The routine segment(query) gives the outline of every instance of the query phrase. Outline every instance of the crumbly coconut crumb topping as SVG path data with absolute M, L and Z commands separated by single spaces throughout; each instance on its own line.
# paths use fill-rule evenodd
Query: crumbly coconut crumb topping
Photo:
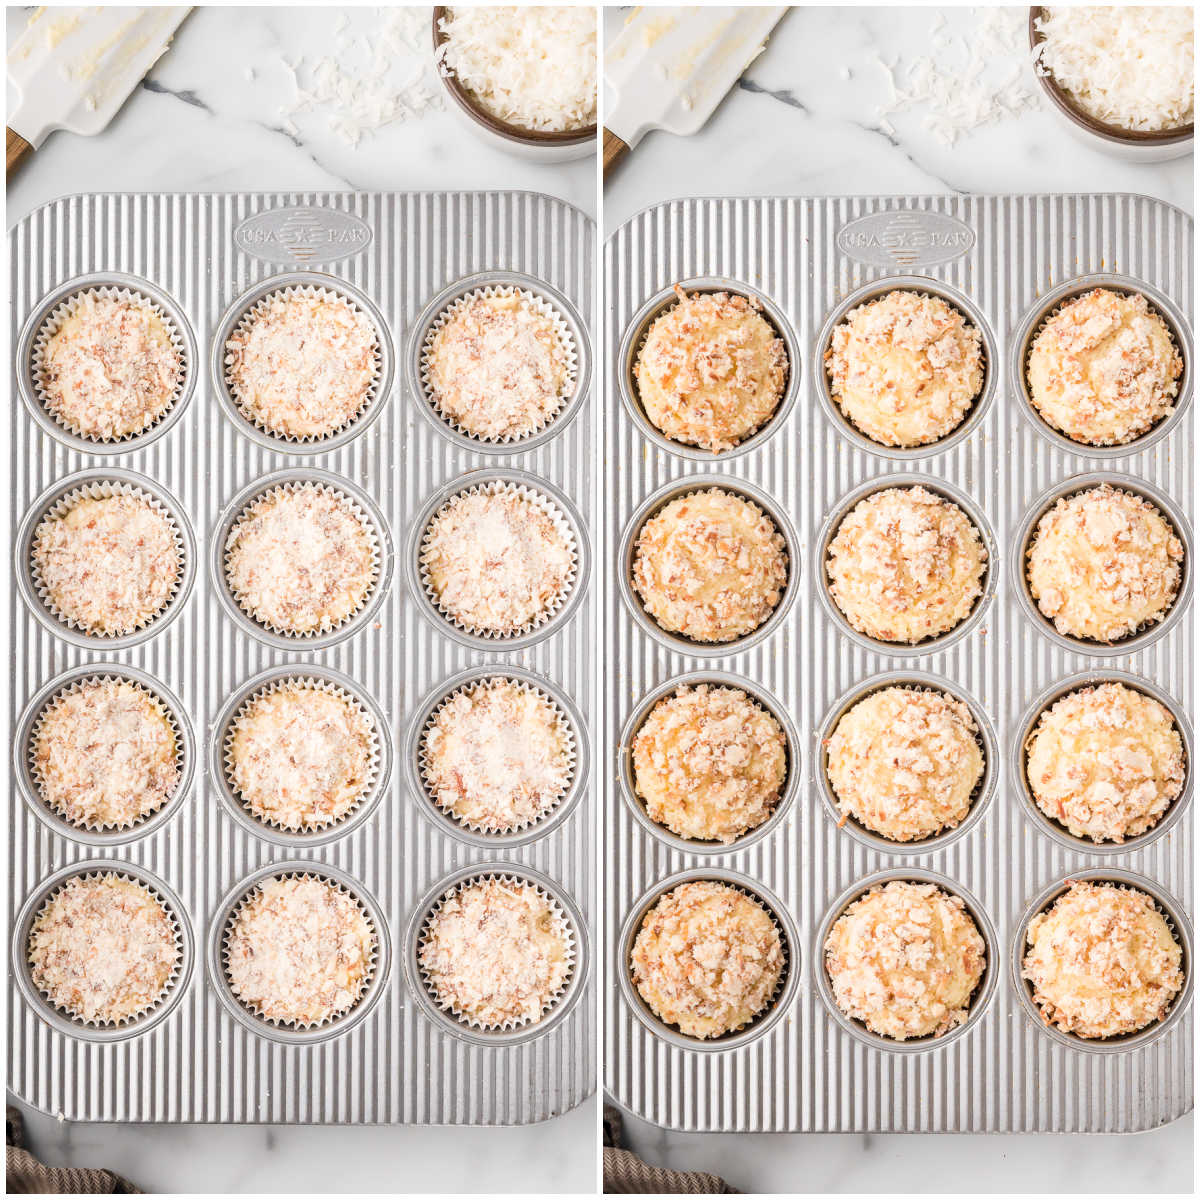
M 107 871 L 96 876 L 71 878 L 47 900 L 32 923 L 27 949 L 33 983 L 55 1007 L 79 1020 L 100 1025 L 116 1024 L 140 1014 L 163 997 L 178 961 L 179 953 L 173 921 L 162 903 L 143 885 Z
M 488 1028 L 513 1028 L 540 1020 L 568 981 L 572 970 L 570 935 L 556 906 L 532 883 L 493 877 L 448 892 L 431 916 L 418 950 L 420 966 L 439 1005 L 473 1025 Z
M 275 877 L 261 882 L 235 910 L 225 936 L 224 949 L 227 978 L 234 994 L 244 1004 L 267 1020 L 305 1027 L 318 1024 L 348 1012 L 361 998 L 371 974 L 377 938 L 361 906 L 335 883 L 312 877 Z
M 145 688 L 122 679 L 87 680 L 52 699 L 36 723 L 32 740 L 32 767 L 35 784 L 45 804 L 76 826 L 96 829 L 129 828 L 166 804 L 180 782 L 177 740 L 162 704 Z

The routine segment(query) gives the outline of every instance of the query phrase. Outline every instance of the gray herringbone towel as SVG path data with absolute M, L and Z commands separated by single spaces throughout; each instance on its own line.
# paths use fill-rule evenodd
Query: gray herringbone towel
M 620 1112 L 612 1106 L 606 1105 L 604 1109 L 604 1143 L 603 1158 L 604 1190 L 605 1194 L 734 1194 L 740 1192 L 718 1176 L 707 1172 L 687 1172 L 650 1166 L 632 1152 L 620 1146 L 622 1132 Z
M 9 1105 L 6 1112 L 6 1173 L 7 1191 L 11 1194 L 88 1194 L 111 1193 L 125 1194 L 140 1193 L 139 1189 L 120 1176 L 108 1170 L 87 1168 L 54 1168 L 45 1166 L 25 1148 L 23 1123 L 20 1112 Z

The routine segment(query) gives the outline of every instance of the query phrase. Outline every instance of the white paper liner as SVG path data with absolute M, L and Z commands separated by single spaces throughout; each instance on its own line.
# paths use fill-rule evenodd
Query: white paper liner
M 228 911 L 221 939 L 221 963 L 224 982 L 233 1000 L 245 1011 L 272 1027 L 301 1032 L 327 1028 L 353 1012 L 364 1000 L 378 981 L 379 931 L 367 907 L 358 896 L 338 880 L 317 872 L 284 871 L 257 880 Z M 316 881 L 339 892 L 352 901 L 365 920 L 372 936 L 372 947 L 368 959 L 366 972 L 360 982 L 358 993 L 348 1007 L 329 1014 L 316 1021 L 273 1018 L 238 995 L 229 976 L 228 955 L 235 924 L 243 907 L 258 894 L 264 883 L 280 879 Z
M 46 700 L 30 728 L 28 743 L 25 748 L 30 778 L 40 799 L 47 809 L 74 827 L 91 832 L 104 834 L 137 828 L 160 812 L 173 801 L 183 783 L 185 764 L 185 748 L 183 736 L 175 712 L 155 691 L 140 682 L 116 671 L 107 671 L 76 678 Z M 170 727 L 175 747 L 175 763 L 178 775 L 175 787 L 163 800 L 131 822 L 121 823 L 79 821 L 45 798 L 43 775 L 37 765 L 35 752 L 40 730 L 46 717 L 62 698 L 82 691 L 86 686 L 107 683 L 127 684 L 145 696 Z
M 1190 557 L 1191 547 L 1171 515 L 1149 496 L 1119 485 L 1100 482 L 1088 484 L 1070 491 L 1061 492 L 1053 497 L 1031 525 L 1024 549 L 1023 557 L 1024 569 L 1022 582 L 1032 606 L 1042 620 L 1060 636 L 1073 641 L 1092 645 L 1118 647 L 1161 625 L 1176 607 L 1186 579 L 1182 565 L 1176 591 L 1169 604 L 1152 618 L 1142 621 L 1138 626 L 1112 641 L 1102 641 L 1072 633 L 1060 632 L 1053 618 L 1045 614 L 1033 594 L 1030 567 L 1034 544 L 1044 522 L 1056 509 L 1061 501 L 1068 501 L 1098 488 L 1109 487 L 1113 491 L 1145 503 L 1160 516 L 1184 547 L 1184 562 Z
M 457 883 L 447 890 L 431 907 L 422 921 L 416 944 L 418 973 L 428 995 L 436 1007 L 470 1028 L 500 1034 L 533 1027 L 541 1023 L 568 994 L 578 972 L 576 935 L 571 921 L 556 899 L 537 883 L 521 875 L 495 870 L 481 869 L 479 873 Z M 482 1021 L 460 1010 L 441 996 L 434 981 L 421 963 L 422 951 L 433 925 L 445 902 L 454 896 L 477 885 L 492 881 L 532 890 L 551 907 L 556 929 L 563 937 L 567 967 L 567 974 L 558 990 L 545 1001 L 538 1017 L 531 1019 L 510 1018 L 501 1023 Z
M 84 288 L 63 299 L 45 318 L 34 339 L 30 356 L 30 381 L 34 394 L 46 413 L 63 430 L 90 443 L 101 445 L 120 445 L 133 442 L 151 432 L 165 420 L 182 398 L 192 368 L 181 332 L 168 312 L 154 300 L 127 287 L 101 286 Z M 101 299 L 125 300 L 152 313 L 163 323 L 179 361 L 178 376 L 172 397 L 157 415 L 138 430 L 111 437 L 103 437 L 83 431 L 69 422 L 53 403 L 44 386 L 45 357 L 50 341 L 66 321 L 78 308 L 83 298 L 89 296 Z
M 424 398 L 438 418 L 463 437 L 482 444 L 516 444 L 541 433 L 557 420 L 574 396 L 579 383 L 577 346 L 565 318 L 547 299 L 531 290 L 513 285 L 486 285 L 459 296 L 445 307 L 429 326 L 423 339 L 420 360 L 420 381 Z M 445 324 L 465 307 L 479 298 L 518 296 L 539 314 L 551 322 L 566 356 L 567 366 L 567 383 L 559 397 L 557 406 L 539 419 L 538 423 L 519 433 L 498 437 L 479 434 L 454 420 L 444 411 L 434 390 L 429 376 L 430 358 L 433 340 Z
M 242 613 L 258 626 L 278 636 L 301 642 L 322 637 L 353 624 L 370 605 L 380 580 L 381 558 L 379 533 L 373 519 L 349 493 L 322 481 L 306 478 L 300 473 L 297 478 L 273 485 L 252 497 L 230 523 L 222 550 L 223 578 L 226 589 Z M 323 618 L 318 628 L 299 632 L 270 623 L 260 618 L 247 600 L 234 589 L 230 578 L 229 557 L 240 526 L 260 508 L 284 493 L 293 493 L 308 486 L 333 496 L 357 518 L 368 540 L 371 557 L 371 576 L 369 584 L 356 608 L 338 621 Z
M 637 938 L 650 915 L 665 897 L 690 884 L 707 882 L 721 885 L 737 892 L 753 903 L 769 917 L 779 939 L 783 961 L 774 989 L 759 1011 L 735 1027 L 713 1037 L 703 1038 L 683 1033 L 677 1024 L 665 1021 L 641 992 L 633 975 L 632 961 L 625 963 L 634 992 L 659 1023 L 679 1036 L 699 1044 L 719 1045 L 723 1039 L 734 1037 L 751 1030 L 773 1012 L 783 994 L 793 968 L 792 948 L 785 930 L 777 914 L 759 894 L 735 882 L 722 878 L 707 878 L 701 877 L 681 880 L 668 889 L 658 894 L 646 908 L 630 941 L 628 949 L 631 956 Z
M 50 504 L 41 515 L 31 536 L 28 568 L 33 589 L 47 612 L 69 628 L 80 632 L 90 638 L 103 641 L 126 637 L 145 629 L 166 614 L 177 600 L 189 568 L 185 543 L 176 518 L 156 496 L 139 486 L 122 481 L 99 478 L 83 483 L 63 494 Z M 42 529 L 51 519 L 62 519 L 78 503 L 85 499 L 103 499 L 119 495 L 129 496 L 143 500 L 168 522 L 176 548 L 178 568 L 175 580 L 167 599 L 157 610 L 144 616 L 134 627 L 112 632 L 98 631 L 85 626 L 58 608 L 44 585 L 34 552 Z
M 380 732 L 370 711 L 355 694 L 327 679 L 298 672 L 270 682 L 244 698 L 221 733 L 226 787 L 230 795 L 250 817 L 260 824 L 290 835 L 325 834 L 349 822 L 372 795 L 378 783 L 381 760 Z M 338 698 L 349 706 L 361 717 L 369 736 L 368 772 L 361 793 L 350 808 L 334 820 L 319 824 L 308 823 L 298 826 L 287 826 L 253 809 L 237 789 L 233 781 L 233 740 L 239 724 L 252 704 L 264 697 L 275 693 L 301 690 L 317 690 Z
M 278 441 L 300 445 L 318 444 L 338 436 L 356 424 L 378 402 L 382 363 L 382 335 L 374 318 L 348 295 L 334 289 L 307 285 L 292 285 L 268 292 L 241 313 L 228 337 L 245 332 L 273 301 L 293 295 L 298 295 L 340 303 L 370 323 L 375 333 L 372 377 L 359 407 L 354 414 L 322 433 L 302 436 L 286 433 L 269 425 L 242 403 L 229 373 L 231 354 L 227 343 L 222 348 L 222 361 L 224 368 L 222 383 L 236 410 L 266 436 Z
M 578 582 L 579 546 L 568 516 L 553 498 L 529 486 L 502 478 L 465 488 L 447 499 L 430 517 L 417 548 L 418 573 L 424 593 L 437 612 L 456 628 L 473 636 L 501 642 L 524 636 L 552 621 L 561 610 Z M 431 533 L 439 517 L 448 511 L 462 496 L 495 495 L 503 492 L 520 497 L 535 505 L 552 519 L 571 556 L 571 566 L 564 586 L 548 607 L 522 626 L 512 630 L 502 631 L 481 628 L 465 623 L 443 606 L 427 570 L 427 547 Z
M 549 693 L 524 680 L 505 675 L 501 669 L 494 673 L 468 681 L 444 695 L 423 723 L 417 749 L 417 768 L 428 800 L 437 810 L 462 827 L 481 834 L 495 836 L 509 836 L 538 825 L 555 812 L 569 794 L 576 781 L 577 759 L 577 744 L 575 732 L 567 715 L 554 697 Z M 445 707 L 458 697 L 499 679 L 525 692 L 537 696 L 553 709 L 556 724 L 566 737 L 567 779 L 561 791 L 534 817 L 499 827 L 491 827 L 468 820 L 441 804 L 427 775 L 428 761 L 426 746 L 429 733 Z
M 135 874 L 118 869 L 82 871 L 63 880 L 42 901 L 32 919 L 26 938 L 26 968 L 33 987 L 49 1008 L 68 1017 L 84 1029 L 108 1030 L 126 1028 L 158 1011 L 167 1000 L 178 983 L 184 960 L 183 934 L 178 918 L 168 901 L 148 882 Z M 139 887 L 156 901 L 170 921 L 176 954 L 172 970 L 159 995 L 134 1013 L 117 1020 L 84 1019 L 65 1007 L 55 1003 L 46 991 L 42 990 L 33 978 L 33 963 L 27 946 L 35 924 L 48 905 L 60 894 L 67 885 L 76 880 L 88 881 L 107 877 L 111 876 Z

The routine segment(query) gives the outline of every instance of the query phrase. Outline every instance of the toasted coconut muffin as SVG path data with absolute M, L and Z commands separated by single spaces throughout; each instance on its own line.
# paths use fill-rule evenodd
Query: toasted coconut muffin
M 825 964 L 837 1005 L 849 1017 L 863 1022 L 874 1034 L 896 1040 L 942 1036 L 966 1022 L 972 998 L 986 969 L 986 943 L 962 899 L 932 884 L 896 880 L 875 887 L 853 902 L 833 925 L 825 943 Z
M 1099 1039 L 1136 1033 L 1164 1017 L 1184 983 L 1181 948 L 1149 894 L 1113 883 L 1074 882 L 1049 909 L 1032 918 L 1025 932 L 1027 950 L 1023 962 L 1023 976 L 1033 986 L 1033 999 L 1047 1024 L 1082 1038 Z
M 632 763 L 635 788 L 651 818 L 682 838 L 729 843 L 768 820 L 780 798 L 788 772 L 786 740 L 778 721 L 740 689 L 703 684 L 678 688 L 675 694 L 658 701 L 632 739 Z
M 701 642 L 729 642 L 750 633 L 767 620 L 779 603 L 789 575 L 785 541 L 772 520 L 758 506 L 740 496 L 716 487 L 669 501 L 643 525 L 637 536 L 632 572 L 633 584 L 648 612 L 664 630 Z
M 1184 547 L 1176 531 L 1156 506 L 1140 496 L 1104 484 L 1061 499 L 1038 521 L 1028 551 L 1028 583 L 1037 607 L 1063 635 L 1109 644 L 1162 620 L 1174 602 L 1179 588 Z
M 645 916 L 634 942 L 630 961 L 633 982 L 645 1002 L 664 1023 L 676 1026 L 684 1035 L 700 1039 L 716 1038 L 743 1029 L 768 1007 L 776 994 L 785 965 L 780 934 L 770 914 L 757 902 L 733 886 L 713 881 L 685 882 L 663 896 Z
M 902 842 L 926 839 L 958 825 L 966 816 L 983 774 L 985 765 L 976 724 L 966 704 L 943 692 L 898 686 L 879 689 L 861 700 L 840 718 L 827 744 L 827 774 L 842 813 L 883 837 Z
M 951 434 L 961 423 L 982 390 L 984 374 L 981 332 L 958 310 L 939 297 L 908 290 L 894 290 L 881 297 L 852 309 L 834 329 L 826 358 L 831 393 L 851 423 L 884 446 L 911 447 L 933 443 Z
M 654 321 L 636 355 L 634 374 L 640 403 L 649 421 L 669 439 L 715 452 L 730 450 L 762 427 L 773 416 L 785 389 L 789 367 L 785 345 L 755 299 L 725 292 L 687 294 L 679 284 L 675 287 L 679 300 Z

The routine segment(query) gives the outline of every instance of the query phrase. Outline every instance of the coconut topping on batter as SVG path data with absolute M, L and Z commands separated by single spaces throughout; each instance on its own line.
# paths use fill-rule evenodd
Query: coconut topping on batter
M 978 530 L 960 507 L 918 485 L 886 488 L 863 499 L 843 518 L 830 545 L 827 565 L 831 596 L 853 628 L 878 640 L 914 644 L 952 630 L 970 615 L 981 592 L 987 556 Z
M 228 742 L 227 763 L 230 787 L 256 817 L 288 830 L 313 830 L 330 826 L 348 814 L 366 794 L 371 778 L 375 732 L 367 713 L 346 696 L 311 684 L 293 681 L 247 700 L 233 721 Z
M 544 427 L 562 406 L 574 382 L 564 338 L 554 318 L 542 309 L 530 294 L 506 287 L 488 295 L 473 295 L 452 308 L 428 341 L 425 359 L 426 376 L 434 405 L 442 415 L 467 432 L 488 441 L 506 441 L 526 436 Z
M 947 694 L 927 689 L 896 686 L 878 690 L 858 702 L 840 718 L 827 744 L 827 774 L 842 813 L 882 836 L 904 842 L 928 838 L 959 824 L 965 817 L 984 771 L 984 758 L 978 742 L 978 729 L 967 705 Z
M 1028 582 L 1038 608 L 1062 634 L 1104 643 L 1114 642 L 1162 619 L 1175 601 L 1180 582 L 1184 547 L 1176 532 L 1156 506 L 1140 496 L 1104 484 L 1061 499 L 1038 521 L 1028 553 Z
M 270 296 L 247 313 L 226 342 L 225 371 L 231 395 L 244 414 L 273 434 L 300 439 L 325 437 L 344 427 L 365 408 L 378 370 L 379 344 L 372 321 L 343 297 L 314 289 L 293 289 Z
M 124 679 L 88 680 L 52 698 L 34 726 L 31 749 L 33 780 L 44 803 L 74 825 L 91 829 L 121 829 L 130 827 L 162 807 L 174 793 L 180 781 L 177 739 L 162 704 L 146 689 Z
M 785 735 L 774 717 L 739 689 L 704 685 L 682 686 L 655 705 L 632 739 L 632 758 L 635 788 L 651 818 L 683 838 L 729 843 L 769 818 L 780 797 L 788 770 Z
M 52 1005 L 78 1020 L 97 1025 L 115 1025 L 142 1013 L 163 997 L 180 956 L 173 921 L 162 903 L 144 885 L 108 872 L 92 876 L 71 878 L 45 902 L 31 925 L 27 950 L 33 983 Z
M 849 420 L 876 442 L 889 446 L 908 447 L 932 443 L 950 434 L 962 421 L 984 385 L 981 332 L 957 309 L 939 297 L 908 290 L 893 290 L 880 298 L 851 309 L 833 331 L 826 359 L 831 391 Z
M 65 316 L 41 348 L 38 384 L 51 413 L 75 433 L 101 441 L 112 441 L 140 433 L 153 424 L 172 405 L 183 377 L 183 363 L 163 316 L 147 301 L 136 297 L 84 292 L 72 300 Z
M 146 625 L 165 607 L 175 588 L 183 566 L 176 537 L 168 515 L 142 496 L 120 493 L 102 497 L 81 496 L 73 501 L 65 513 L 45 516 L 35 530 L 32 555 L 36 581 L 59 614 L 89 634 L 112 636 L 126 635 Z
M 569 980 L 572 969 L 571 939 L 566 923 L 556 906 L 533 883 L 492 877 L 449 891 L 432 913 L 419 945 L 419 964 L 439 1006 L 474 1026 L 506 1030 L 540 1020 Z
M 327 488 L 313 483 L 279 486 L 256 498 L 233 524 L 226 541 L 226 574 L 231 589 L 240 606 L 257 621 L 288 634 L 323 633 L 341 624 L 366 602 L 377 572 L 370 533 L 350 501 Z
M 501 833 L 527 826 L 549 811 L 564 795 L 571 779 L 572 755 L 567 724 L 555 704 L 532 688 L 502 677 L 493 677 L 457 691 L 439 708 L 422 737 L 422 776 L 439 806 L 469 827 L 486 832 Z
M 1066 826 L 1074 836 L 1119 843 L 1152 829 L 1183 789 L 1187 767 L 1182 740 L 1170 712 L 1152 697 L 1122 683 L 1108 682 L 1069 693 L 1043 712 L 1026 745 L 1026 770 L 1029 787 L 1039 807 L 1052 819 Z
M 1026 931 L 1027 950 L 1023 962 L 1023 977 L 1033 985 L 1033 999 L 1047 1024 L 1083 1038 L 1104 1038 L 1138 1032 L 1164 1017 L 1184 983 L 1181 948 L 1151 897 L 1136 889 L 1111 883 L 1075 882 L 1049 909 L 1033 917 Z
M 771 916 L 758 902 L 732 886 L 714 881 L 685 882 L 660 898 L 644 918 L 633 945 L 630 964 L 633 982 L 643 999 L 660 1019 L 688 1036 L 705 1040 L 741 1030 L 768 1007 L 777 990 L 785 964 L 780 934 Z
M 309 1027 L 349 1012 L 360 999 L 372 974 L 377 937 L 368 918 L 357 901 L 331 881 L 305 876 L 268 878 L 255 887 L 233 912 L 223 944 L 226 973 L 233 994 L 254 1012 L 271 1021 Z
M 431 520 L 421 552 L 421 564 L 440 609 L 468 630 L 503 635 L 517 634 L 548 616 L 566 595 L 574 569 L 574 550 L 562 525 L 549 508 L 549 503 L 512 488 L 499 488 L 456 494 Z
M 730 450 L 769 421 L 783 394 L 789 366 L 784 344 L 763 314 L 759 300 L 725 292 L 686 294 L 680 285 L 674 286 L 679 300 L 653 322 L 637 355 L 634 371 L 640 402 L 650 422 L 670 439 L 715 452 Z

